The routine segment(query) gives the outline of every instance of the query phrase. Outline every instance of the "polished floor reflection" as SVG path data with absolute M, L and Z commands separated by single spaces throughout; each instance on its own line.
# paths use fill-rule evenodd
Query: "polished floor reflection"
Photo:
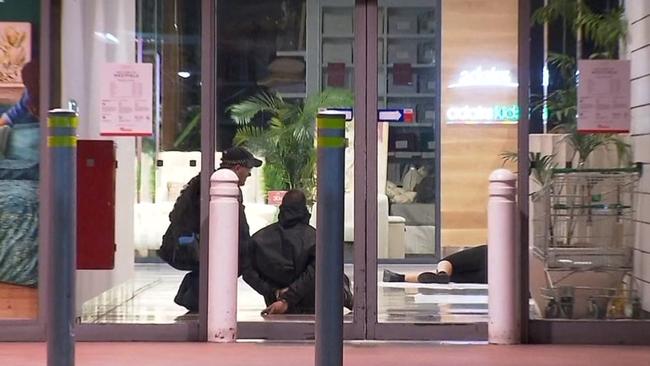
M 160 324 L 194 320 L 195 316 L 185 314 L 185 309 L 173 303 L 173 298 L 184 273 L 173 269 L 165 264 L 136 264 L 135 275 L 133 279 L 83 304 L 82 323 L 133 323 Z M 487 321 L 487 286 L 480 284 L 452 284 L 444 285 L 430 284 L 386 283 L 379 281 L 378 286 L 378 322 L 431 323 L 462 323 Z M 238 289 L 238 321 L 266 321 L 259 313 L 264 307 L 263 299 L 240 279 Z M 430 267 L 426 265 L 381 265 L 377 272 L 379 280 L 384 267 L 399 272 L 426 270 Z M 290 317 L 275 317 L 276 320 L 303 321 L 314 320 L 309 316 Z M 353 282 L 352 265 L 346 265 L 346 272 Z M 350 320 L 352 315 L 348 313 L 345 320 Z

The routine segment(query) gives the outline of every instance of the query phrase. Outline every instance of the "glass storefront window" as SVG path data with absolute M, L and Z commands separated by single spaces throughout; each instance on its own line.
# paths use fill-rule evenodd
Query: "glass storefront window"
M 518 113 L 517 102 L 517 0 L 495 3 L 488 1 L 442 1 L 438 7 L 416 1 L 393 3 L 379 1 L 383 26 L 380 36 L 380 74 L 385 71 L 387 79 L 379 84 L 380 107 L 413 111 L 412 121 L 388 123 L 387 175 L 385 192 L 389 200 L 387 244 L 378 243 L 378 323 L 467 323 L 487 321 L 487 217 L 486 213 L 488 177 L 493 170 L 502 167 L 501 153 L 516 150 Z
M 96 216 L 95 220 L 115 218 L 115 250 L 112 256 L 113 266 L 87 266 L 77 272 L 77 315 L 83 323 L 168 323 L 196 321 L 196 317 L 174 301 L 185 272 L 176 270 L 160 259 L 157 253 L 169 224 L 169 215 L 176 199 L 188 181 L 200 172 L 200 105 L 201 91 L 200 56 L 201 22 L 196 20 L 201 8 L 201 1 L 122 0 L 116 1 L 97 0 L 83 3 L 63 1 L 62 43 L 64 52 L 62 66 L 63 102 L 73 98 L 79 106 L 81 123 L 78 131 L 80 140 L 108 140 L 113 142 L 116 164 L 111 164 L 115 181 L 113 189 L 115 212 Z M 141 88 L 119 89 L 115 83 L 110 91 L 123 94 L 129 91 L 142 95 L 151 94 L 151 133 L 138 136 L 102 136 L 101 89 L 92 86 L 103 85 L 113 75 L 106 72 L 109 64 L 130 65 L 145 64 L 151 69 L 150 83 L 141 84 Z M 79 245 L 86 246 L 99 244 L 83 237 Z M 68 58 L 68 54 L 79 54 L 79 48 L 83 49 L 83 57 Z M 101 193 L 94 190 L 92 200 L 102 200 Z M 129 106 L 120 106 L 121 113 Z
M 40 140 L 40 121 L 39 109 L 40 78 L 39 73 L 39 35 L 40 23 L 39 0 L 9 1 L 0 3 L 0 319 L 32 319 L 37 317 L 39 308 L 38 295 L 39 232 Z
M 639 189 L 640 172 L 632 162 L 632 149 L 628 134 L 610 135 L 579 130 L 579 125 L 587 120 L 582 111 L 588 111 L 588 99 L 577 98 L 588 86 L 600 81 L 580 66 L 601 59 L 624 59 L 623 45 L 629 31 L 621 3 L 588 2 L 575 4 L 577 12 L 567 11 L 556 17 L 546 11 L 560 4 L 556 0 L 534 9 L 533 19 L 544 28 L 544 41 L 535 45 L 547 52 L 547 58 L 539 61 L 545 75 L 542 84 L 543 97 L 532 97 L 532 108 L 545 111 L 542 122 L 548 134 L 530 134 L 531 165 L 530 180 L 530 290 L 535 306 L 531 308 L 530 317 L 534 319 L 570 319 L 593 320 L 639 319 L 645 317 L 642 307 L 642 290 L 645 285 L 642 252 L 635 250 L 643 240 L 641 226 L 636 215 L 642 208 Z M 609 29 L 607 40 L 587 31 L 578 34 L 570 29 L 580 23 L 579 12 L 595 19 L 589 29 Z M 622 90 L 630 87 L 628 78 L 616 80 Z

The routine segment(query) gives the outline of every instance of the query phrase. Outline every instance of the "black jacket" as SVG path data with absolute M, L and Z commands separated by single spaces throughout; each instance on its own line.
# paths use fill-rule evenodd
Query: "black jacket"
M 200 201 L 201 195 L 200 178 L 200 174 L 191 179 L 177 199 L 173 208 L 169 215 L 170 225 L 163 236 L 161 248 L 158 251 L 158 255 L 164 260 L 175 268 L 181 270 L 198 271 L 198 236 L 200 233 Z M 239 263 L 241 268 L 243 264 L 241 259 L 244 257 L 246 244 L 250 237 L 248 224 L 245 213 L 245 208 L 242 202 L 242 195 L 240 189 L 239 202 Z M 195 246 L 183 246 L 179 245 L 179 238 L 182 236 L 190 236 L 194 234 L 197 238 L 197 242 Z
M 289 312 L 298 313 L 313 313 L 315 300 L 316 230 L 308 224 L 310 215 L 305 206 L 290 206 L 284 205 L 280 207 L 279 222 L 268 226 L 255 233 L 249 240 L 247 262 L 242 274 L 245 281 L 254 289 L 264 296 L 267 306 L 277 300 L 275 291 L 280 289 L 289 288 L 281 296 L 289 305 Z
M 191 311 L 198 311 L 199 285 L 199 255 L 198 238 L 194 245 L 179 245 L 179 238 L 183 236 L 200 235 L 200 174 L 188 182 L 188 183 L 176 201 L 173 209 L 169 216 L 170 224 L 162 239 L 162 243 L 157 255 L 176 269 L 191 271 L 184 278 L 180 285 L 174 300 L 178 304 L 185 307 Z M 249 229 L 245 213 L 240 189 L 239 204 L 239 261 L 240 275 L 245 265 L 243 258 L 245 258 L 247 242 L 250 238 Z

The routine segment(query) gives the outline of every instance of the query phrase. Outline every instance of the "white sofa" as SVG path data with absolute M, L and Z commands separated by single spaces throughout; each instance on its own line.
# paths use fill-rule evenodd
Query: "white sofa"
M 134 220 L 135 242 L 135 248 L 143 256 L 147 255 L 148 250 L 158 249 L 161 243 L 161 239 L 169 224 L 168 216 L 178 195 L 186 183 L 193 177 L 201 171 L 201 152 L 185 152 L 171 151 L 159 153 L 158 159 L 163 161 L 162 166 L 156 168 L 155 202 L 140 202 L 134 204 L 135 216 Z M 261 169 L 253 169 L 251 174 L 242 190 L 243 198 L 251 235 L 267 225 L 276 221 L 278 209 L 275 205 L 266 205 L 263 190 L 263 179 Z M 377 199 L 378 213 L 378 257 L 383 258 L 388 257 L 389 218 L 388 199 L 385 194 L 379 194 Z M 349 242 L 354 242 L 354 201 L 353 192 L 349 191 L 345 195 L 344 241 Z M 310 224 L 316 227 L 316 206 L 315 204 Z M 220 161 L 221 153 L 217 152 L 215 156 L 215 163 Z M 141 177 L 141 182 L 149 182 L 145 177 Z M 148 187 L 144 191 L 151 191 L 153 187 Z M 194 164 L 189 163 L 194 160 Z M 352 173 L 351 169 L 347 172 Z
M 169 224 L 168 216 L 178 195 L 186 183 L 193 177 L 201 171 L 201 152 L 185 152 L 171 151 L 169 152 L 161 152 L 157 158 L 163 162 L 162 167 L 156 167 L 155 202 L 140 202 L 134 204 L 135 217 L 134 218 L 135 248 L 143 256 L 147 255 L 148 250 L 158 249 L 161 243 L 161 239 Z M 252 174 L 248 179 L 246 185 L 242 188 L 242 192 L 251 234 L 276 220 L 277 212 L 277 207 L 265 204 L 262 188 L 263 186 L 261 169 L 253 169 Z M 221 153 L 217 152 L 215 158 L 217 165 L 220 160 Z M 145 191 L 152 191 L 154 187 L 148 187 Z M 142 182 L 148 181 L 145 177 L 141 177 Z M 194 164 L 189 163 L 194 160 Z

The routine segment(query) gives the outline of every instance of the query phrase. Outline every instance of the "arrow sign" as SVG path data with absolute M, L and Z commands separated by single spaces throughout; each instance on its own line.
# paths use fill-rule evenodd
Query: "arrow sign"
M 378 110 L 378 122 L 413 122 L 414 116 L 413 109 L 408 108 L 404 109 L 382 109 Z
M 353 109 L 351 108 L 319 108 L 319 112 L 332 111 L 339 112 L 346 115 L 345 116 L 346 121 L 351 121 L 353 117 Z

